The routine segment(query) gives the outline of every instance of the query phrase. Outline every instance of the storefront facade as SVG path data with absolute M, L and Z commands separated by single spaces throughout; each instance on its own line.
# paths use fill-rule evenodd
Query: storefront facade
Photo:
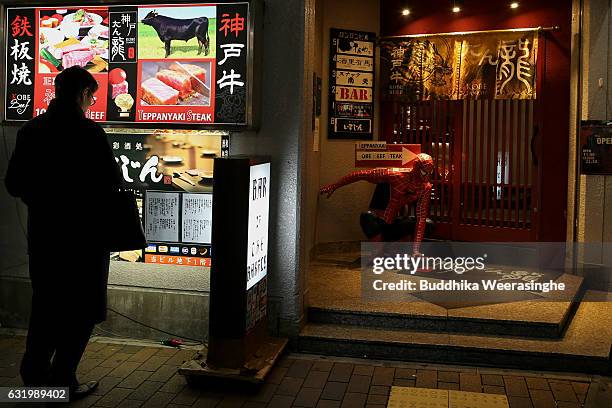
M 476 219 L 452 218 L 452 211 L 466 207 L 465 201 L 448 202 L 446 209 L 440 205 L 434 239 L 465 241 L 584 241 L 601 243 L 601 252 L 588 254 L 584 262 L 606 266 L 612 264 L 609 253 L 603 252 L 603 243 L 612 240 L 612 205 L 610 176 L 578 176 L 576 131 L 578 119 L 609 119 L 607 103 L 609 75 L 607 43 L 609 8 L 605 1 L 521 2 L 517 10 L 496 2 L 466 1 L 462 13 L 453 13 L 447 0 L 416 5 L 406 17 L 398 1 L 374 0 L 353 1 L 345 0 L 265 0 L 262 20 L 260 60 L 256 61 L 261 97 L 252 103 L 260 109 L 259 124 L 254 130 L 231 130 L 229 154 L 270 155 L 271 165 L 268 290 L 268 316 L 270 332 L 296 339 L 307 321 L 310 294 L 318 288 L 311 286 L 310 262 L 325 247 L 354 248 L 363 238 L 358 215 L 367 208 L 375 187 L 364 182 L 336 194 L 334 200 L 325 200 L 319 197 L 319 188 L 355 169 L 355 139 L 334 139 L 329 137 L 330 42 L 333 28 L 385 36 L 560 26 L 540 34 L 538 72 L 538 99 L 531 104 L 507 106 L 516 118 L 529 118 L 530 108 L 535 112 L 529 131 L 538 128 L 537 134 L 524 130 L 520 144 L 523 159 L 530 160 L 532 183 L 522 182 L 511 188 L 524 192 L 509 201 L 512 208 L 531 209 L 518 218 L 519 226 Z M 120 262 L 112 262 L 109 289 L 109 320 L 101 326 L 100 334 L 159 339 L 167 336 L 134 321 L 190 338 L 207 340 L 210 269 Z M 2 189 L 0 201 L 3 209 L 0 283 L 0 320 L 4 327 L 26 327 L 30 297 L 24 229 L 26 210 Z M 372 141 L 400 141 L 395 131 L 397 107 L 382 99 L 381 53 L 377 46 L 373 59 L 375 75 L 372 105 Z M 477 126 L 460 122 L 469 116 L 483 118 L 490 108 L 473 101 L 458 105 L 457 130 Z M 4 124 L 0 171 L 4 172 L 19 128 L 15 124 Z M 448 181 L 471 198 L 480 179 L 469 183 L 459 178 Z M 476 159 L 475 154 L 458 149 L 451 161 L 458 166 Z M 50 263 L 56 268 L 69 261 L 69 244 L 64 253 Z M 471 203 L 471 213 L 484 209 Z
M 420 136 L 417 128 L 419 123 L 430 123 L 438 129 L 442 141 L 442 126 L 432 120 L 440 112 L 448 117 L 446 132 L 455 132 L 458 140 L 454 150 L 444 149 L 448 159 L 442 165 L 449 178 L 438 186 L 439 192 L 455 189 L 455 194 L 445 194 L 445 203 L 432 203 L 432 218 L 438 223 L 430 237 L 449 240 L 473 241 L 608 242 L 609 229 L 604 219 L 611 211 L 602 194 L 607 178 L 603 176 L 580 175 L 577 148 L 578 120 L 605 120 L 605 105 L 598 99 L 603 97 L 607 82 L 606 72 L 603 68 L 602 50 L 607 22 L 600 17 L 607 13 L 607 4 L 589 1 L 565 3 L 541 1 L 525 4 L 516 1 L 517 7 L 489 2 L 466 2 L 456 14 L 446 2 L 419 4 L 397 1 L 365 2 L 360 9 L 370 16 L 379 11 L 379 22 L 356 11 L 349 16 L 341 14 L 349 6 L 340 1 L 322 5 L 324 25 L 319 24 L 323 85 L 323 120 L 327 119 L 328 29 L 332 26 L 366 32 L 371 31 L 382 37 L 423 36 L 445 34 L 474 33 L 540 27 L 536 81 L 539 94 L 523 109 L 519 102 L 508 110 L 511 116 L 504 119 L 506 107 L 487 103 L 488 117 L 485 124 L 484 105 L 475 100 L 464 105 L 422 102 L 412 104 L 412 117 L 401 118 L 402 106 L 409 113 L 411 105 L 393 102 L 385 98 L 381 76 L 384 70 L 377 55 L 378 87 L 375 100 L 374 139 L 394 143 L 429 143 L 434 135 Z M 372 198 L 373 186 L 362 182 L 341 193 L 342 199 L 318 201 L 316 244 L 361 240 L 362 233 L 356 219 Z M 504 132 L 505 120 L 518 128 L 518 140 L 513 154 L 521 156 L 513 158 L 507 147 L 508 163 L 518 160 L 527 170 L 520 169 L 516 180 L 519 200 L 504 192 L 509 202 L 485 205 L 484 193 L 479 201 L 477 183 L 512 184 L 513 169 L 495 170 L 495 158 L 487 160 L 477 137 Z M 319 186 L 334 181 L 354 169 L 354 140 L 327 140 L 327 126 L 322 126 L 320 159 Z M 518 210 L 504 218 L 499 213 L 502 206 Z M 401 125 L 410 128 L 411 120 L 416 131 L 413 136 L 401 131 Z M 526 195 L 531 203 L 523 220 L 523 201 Z M 485 214 L 496 205 L 498 217 Z M 471 170 L 471 162 L 478 162 L 484 168 Z M 501 114 L 496 118 L 491 116 L 495 109 L 501 109 Z M 529 174 L 529 180 L 520 179 L 521 172 Z M 598 186 L 595 194 L 588 188 L 594 184 Z M 410 15 L 401 15 L 405 8 L 410 8 Z M 529 108 L 534 116 L 529 124 Z M 530 193 L 522 195 L 522 185 Z M 526 128 L 521 135 L 521 124 Z M 593 210 L 584 209 L 592 204 Z
M 255 62 L 260 76 L 255 79 L 261 88 L 261 97 L 249 109 L 261 110 L 256 130 L 232 130 L 230 154 L 269 155 L 272 160 L 271 180 L 277 180 L 272 189 L 271 196 L 269 298 L 271 331 L 297 332 L 302 308 L 299 272 L 304 262 L 304 252 L 299 249 L 301 193 L 299 176 L 301 172 L 300 145 L 304 135 L 304 109 L 309 109 L 308 101 L 302 98 L 304 83 L 304 61 L 302 56 L 304 40 L 304 9 L 301 1 L 291 5 L 284 1 L 265 3 L 264 30 L 258 33 L 262 42 L 260 60 Z M 109 308 L 145 324 L 182 336 L 198 339 L 207 339 L 208 326 L 209 268 L 122 262 L 112 262 L 109 281 Z M 26 207 L 12 198 L 3 190 L 2 198 L 4 205 L 2 271 L 2 326 L 27 328 L 30 293 L 27 269 L 27 252 L 24 228 L 26 221 Z M 120 335 L 128 337 L 160 339 L 168 337 L 109 310 L 107 323 L 101 325 L 100 335 Z M 6 142 L 3 146 L 2 167 L 4 173 L 14 145 L 18 124 L 3 124 L 3 132 Z M 65 253 L 50 261 L 50 269 L 61 268 L 62 263 L 69 262 L 70 246 L 67 242 Z M 34 3 L 17 2 L 16 6 L 29 5 Z M 162 125 L 157 128 L 173 129 Z M 202 129 L 196 125 L 191 128 Z
M 317 3 L 317 59 L 313 70 L 323 79 L 319 139 L 315 133 L 315 147 L 308 179 L 313 198 L 320 186 L 332 186 L 333 196 L 320 195 L 309 220 L 317 226 L 312 242 L 313 256 L 307 276 L 307 323 L 298 340 L 300 351 L 443 362 L 488 361 L 509 366 L 601 371 L 609 361 L 609 341 L 599 349 L 590 345 L 580 349 L 595 360 L 580 360 L 567 344 L 585 340 L 583 319 L 601 312 L 587 311 L 590 298 L 572 294 L 568 303 L 522 298 L 509 301 L 482 298 L 470 305 L 471 293 L 441 300 L 423 293 L 370 298 L 364 297 L 363 282 L 371 257 L 364 262 L 363 242 L 367 240 L 359 217 L 374 205 L 378 181 L 363 182 L 351 172 L 367 169 L 358 158 L 369 158 L 358 141 L 415 144 L 432 157 L 440 175 L 434 175 L 430 214 L 434 225 L 425 234 L 425 241 L 444 242 L 499 243 L 515 253 L 514 270 L 521 269 L 518 249 L 556 241 L 559 245 L 588 243 L 574 254 L 567 245 L 565 277 L 585 289 L 610 291 L 609 233 L 612 210 L 607 196 L 609 175 L 581 175 L 578 135 L 581 120 L 607 120 L 605 97 L 609 82 L 607 51 L 609 4 L 602 2 L 578 2 L 384 1 L 360 2 L 360 8 L 341 0 Z M 363 66 L 362 43 L 358 49 L 343 49 L 353 68 L 335 58 L 333 36 L 337 31 L 358 32 L 357 43 L 373 32 L 381 40 L 376 48 L 373 137 L 357 134 L 342 140 L 331 133 L 332 116 L 343 116 L 328 110 L 330 98 L 340 99 L 336 88 L 347 85 L 333 75 L 343 70 L 371 74 Z M 536 40 L 538 49 L 533 78 L 536 97 L 492 95 L 485 92 L 500 91 L 493 81 L 484 86 L 486 73 L 479 72 L 483 83 L 462 88 L 463 81 L 474 80 L 467 73 L 471 58 L 488 60 L 481 43 L 520 44 L 513 35 Z M 389 83 L 413 89 L 417 98 L 388 98 Z M 544 323 L 544 303 L 550 305 L 558 317 Z M 579 309 L 574 319 L 564 317 L 572 304 Z M 406 271 L 389 274 L 393 282 L 406 278 Z M 542 339 L 539 347 L 526 346 L 535 337 Z M 374 244 L 365 248 L 382 255 L 382 249 Z M 358 92 L 352 102 L 362 107 L 363 103 Z M 391 42 L 391 52 L 384 53 L 385 42 Z

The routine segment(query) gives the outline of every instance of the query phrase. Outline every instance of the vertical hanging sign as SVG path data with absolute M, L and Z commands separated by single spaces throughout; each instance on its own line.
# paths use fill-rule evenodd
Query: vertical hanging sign
M 109 50 L 108 55 L 109 71 L 107 101 L 107 121 L 135 121 L 135 112 L 133 95 L 137 95 L 138 84 L 136 80 L 138 73 L 137 45 L 138 37 L 138 11 L 136 7 L 118 7 L 109 12 Z
M 372 33 L 336 29 L 332 28 L 330 34 L 330 67 L 329 90 L 329 122 L 328 139 L 352 139 L 373 140 L 374 100 L 375 62 L 375 41 L 376 35 Z
M 217 49 L 216 68 L 217 76 L 215 86 L 216 90 L 215 97 L 215 119 L 217 123 L 246 123 L 247 79 L 247 73 L 248 15 L 248 3 L 217 4 L 217 22 L 216 43 Z
M 247 275 L 246 288 L 247 294 L 246 327 L 248 333 L 258 322 L 266 316 L 267 300 L 267 275 L 268 253 L 269 198 L 270 180 L 270 162 L 251 166 L 250 171 L 249 206 L 247 241 Z
M 35 10 L 30 8 L 28 9 L 7 9 L 7 41 L 5 45 L 7 49 L 6 58 L 5 96 L 6 106 L 6 120 L 27 120 L 33 116 L 34 85 L 36 45 L 37 39 L 36 35 Z

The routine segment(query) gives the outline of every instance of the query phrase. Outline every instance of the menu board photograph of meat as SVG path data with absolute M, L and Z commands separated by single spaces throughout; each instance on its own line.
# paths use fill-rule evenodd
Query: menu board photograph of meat
M 210 69 L 211 63 L 207 61 L 147 61 L 141 63 L 141 76 L 140 97 L 142 105 L 167 105 L 210 106 Z
M 38 16 L 39 22 L 38 39 L 39 43 L 38 72 L 43 74 L 48 73 L 57 73 L 76 64 L 94 73 L 108 71 L 108 51 L 109 39 L 108 10 L 97 8 L 69 9 L 41 9 Z
M 95 96 L 95 103 L 84 114 L 97 122 L 126 124 L 149 123 L 247 126 L 251 122 L 253 111 L 248 109 L 253 92 L 250 83 L 253 74 L 250 37 L 250 5 L 245 0 L 219 3 L 173 4 L 120 4 L 72 6 L 49 5 L 38 7 L 6 7 L 3 36 L 5 44 L 4 85 L 4 115 L 7 120 L 23 121 L 44 113 L 55 96 L 54 77 L 69 67 L 80 66 L 92 73 L 99 86 Z

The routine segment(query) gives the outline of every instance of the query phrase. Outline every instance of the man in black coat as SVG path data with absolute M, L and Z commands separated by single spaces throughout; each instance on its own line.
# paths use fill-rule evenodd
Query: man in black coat
M 106 296 L 109 262 L 109 252 L 106 238 L 110 232 L 105 230 L 111 215 L 108 210 L 109 195 L 122 185 L 122 177 L 103 129 L 84 114 L 95 102 L 94 94 L 99 85 L 88 71 L 77 66 L 62 71 L 55 79 L 55 96 L 46 112 L 26 123 L 18 132 L 15 150 L 10 160 L 5 182 L 8 192 L 23 201 L 28 207 L 28 237 L 29 271 L 33 290 L 32 305 L 26 349 L 21 366 L 21 376 L 26 386 L 39 386 L 48 385 L 69 387 L 72 399 L 89 394 L 97 385 L 96 381 L 79 385 L 75 373 L 94 326 L 106 318 Z

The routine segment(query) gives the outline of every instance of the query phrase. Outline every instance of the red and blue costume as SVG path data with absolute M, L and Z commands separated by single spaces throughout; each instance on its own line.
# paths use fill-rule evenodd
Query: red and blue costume
M 416 203 L 416 226 L 413 241 L 413 252 L 418 253 L 424 235 L 429 208 L 432 186 L 430 182 L 434 166 L 432 158 L 428 154 L 421 153 L 417 157 L 412 168 L 407 169 L 387 168 L 379 168 L 355 171 L 345 176 L 335 183 L 321 187 L 320 192 L 329 198 L 334 191 L 343 186 L 359 181 L 367 181 L 373 183 L 388 183 L 390 192 L 388 203 L 384 210 L 370 208 L 370 212 L 380 218 L 385 224 L 390 225 L 396 220 L 404 206 Z M 381 240 L 381 237 L 376 237 L 372 240 Z

